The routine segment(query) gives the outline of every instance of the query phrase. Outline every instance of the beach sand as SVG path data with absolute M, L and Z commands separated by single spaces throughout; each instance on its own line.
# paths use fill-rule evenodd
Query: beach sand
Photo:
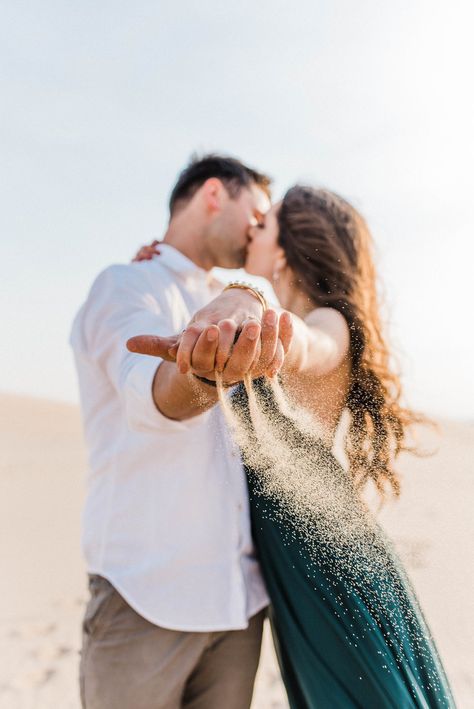
M 79 545 L 80 513 L 84 494 L 85 456 L 78 408 L 70 405 L 5 394 L 0 396 L 0 555 L 2 572 L 0 576 L 0 707 L 7 709 L 79 709 L 77 681 L 80 622 L 86 597 L 86 578 Z M 472 562 L 474 469 L 474 424 L 442 423 L 440 437 L 425 433 L 426 446 L 439 449 L 432 458 L 402 457 L 399 466 L 403 473 L 402 499 L 383 508 L 380 518 L 403 558 L 438 646 L 460 708 L 474 707 L 474 566 Z M 252 709 L 275 709 L 287 706 L 267 628 Z

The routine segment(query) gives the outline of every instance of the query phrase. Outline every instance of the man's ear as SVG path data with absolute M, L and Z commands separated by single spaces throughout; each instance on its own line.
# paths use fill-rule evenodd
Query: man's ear
M 226 191 L 222 182 L 219 178 L 211 177 L 204 182 L 201 189 L 202 191 L 202 195 L 206 209 L 210 213 L 214 213 L 220 211 L 222 207 L 223 198 Z

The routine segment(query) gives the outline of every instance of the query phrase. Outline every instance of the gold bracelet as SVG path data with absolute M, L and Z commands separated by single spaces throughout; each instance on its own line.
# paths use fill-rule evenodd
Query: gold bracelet
M 225 286 L 224 291 L 229 289 L 236 288 L 246 290 L 250 292 L 258 299 L 262 306 L 264 312 L 268 309 L 268 305 L 263 292 L 251 284 L 246 282 L 240 281 L 234 281 Z

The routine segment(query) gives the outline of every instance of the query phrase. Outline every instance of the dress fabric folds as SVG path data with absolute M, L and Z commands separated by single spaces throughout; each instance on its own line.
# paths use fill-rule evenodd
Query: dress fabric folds
M 277 654 L 290 705 L 294 709 L 429 709 L 454 708 L 455 704 L 438 654 L 410 583 L 390 543 L 375 524 L 367 533 L 370 547 L 374 552 L 376 570 L 367 562 L 366 546 L 331 544 L 330 535 L 319 533 L 320 520 L 317 516 L 304 526 L 284 500 L 265 491 L 259 470 L 251 467 L 244 453 L 248 483 L 253 534 L 271 603 L 269 612 Z M 285 440 L 307 457 L 305 470 L 318 469 L 315 485 L 330 475 L 346 482 L 348 475 L 325 444 L 316 439 L 310 442 L 294 423 L 277 411 L 271 389 L 259 380 L 257 387 L 260 403 L 279 425 L 285 427 Z M 246 421 L 251 419 L 244 387 L 234 394 L 234 406 L 244 410 Z

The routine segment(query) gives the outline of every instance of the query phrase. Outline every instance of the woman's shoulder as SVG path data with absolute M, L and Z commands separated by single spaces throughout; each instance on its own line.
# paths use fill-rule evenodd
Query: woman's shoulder
M 310 312 L 304 319 L 306 324 L 310 325 L 314 323 L 327 322 L 331 323 L 336 322 L 347 325 L 346 319 L 340 311 L 335 308 L 329 307 L 317 307 Z

